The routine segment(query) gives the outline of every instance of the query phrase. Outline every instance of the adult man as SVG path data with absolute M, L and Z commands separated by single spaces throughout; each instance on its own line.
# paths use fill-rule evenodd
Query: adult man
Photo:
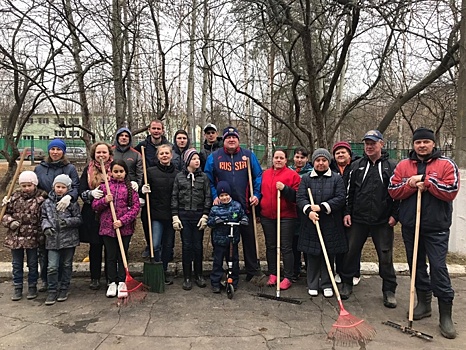
M 143 145 L 145 148 L 145 154 L 146 166 L 150 167 L 154 166 L 157 160 L 157 148 L 162 144 L 171 144 L 164 135 L 164 126 L 162 121 L 157 119 L 151 121 L 148 128 L 149 136 L 147 136 L 145 140 L 141 141 L 135 148 L 138 152 L 142 153 L 141 148 Z M 149 248 L 149 232 L 147 216 L 147 207 L 143 205 L 141 212 L 141 219 L 143 226 L 144 233 L 147 245 L 142 255 L 145 258 L 149 257 L 150 253 Z
M 205 139 L 202 147 L 200 152 L 201 168 L 204 171 L 206 161 L 209 155 L 213 152 L 222 147 L 222 137 L 218 137 L 218 129 L 214 124 L 210 123 L 204 127 L 204 135 Z
M 205 172 L 209 178 L 214 206 L 220 203 L 216 189 L 218 181 L 226 181 L 230 185 L 232 198 L 240 203 L 247 214 L 251 225 L 245 226 L 239 226 L 243 248 L 243 253 L 247 275 L 246 280 L 250 281 L 255 275 L 260 274 L 259 267 L 257 261 L 254 233 L 251 210 L 251 206 L 257 206 L 261 197 L 260 190 L 262 175 L 262 169 L 254 153 L 239 146 L 239 131 L 235 128 L 231 126 L 224 129 L 223 133 L 224 147 L 210 154 L 207 159 L 205 167 Z M 253 194 L 250 193 L 248 178 L 247 158 L 250 159 L 252 179 L 253 181 Z
M 360 158 L 352 153 L 351 145 L 345 141 L 341 141 L 335 143 L 332 148 L 333 158 L 330 164 L 330 169 L 335 172 L 339 173 L 342 177 L 344 182 L 345 188 L 346 190 L 348 183 L 350 171 L 350 166 L 351 162 Z M 342 264 L 343 254 L 337 254 L 335 259 L 336 271 L 335 279 L 337 283 L 341 283 L 341 278 L 339 274 Z M 360 267 L 356 274 L 353 278 L 353 285 L 355 286 L 359 284 L 360 280 Z M 359 263 L 361 259 L 361 256 L 359 256 Z
M 127 164 L 129 172 L 129 178 L 135 191 L 138 191 L 138 189 L 142 184 L 143 179 L 143 175 L 142 158 L 140 153 L 135 149 L 131 147 L 132 141 L 132 135 L 129 129 L 125 128 L 120 128 L 117 132 L 115 138 L 113 149 L 113 160 L 123 160 Z
M 393 264 L 393 251 L 394 227 L 396 223 L 399 203 L 394 201 L 389 195 L 387 189 L 396 164 L 393 160 L 388 159 L 388 153 L 382 150 L 384 145 L 383 136 L 378 130 L 369 130 L 363 138 L 364 146 L 364 157 L 352 163 L 348 187 L 347 200 L 344 220 L 344 224 L 348 229 L 347 233 L 349 248 L 348 252 L 344 255 L 340 272 L 342 283 L 341 298 L 347 300 L 352 292 L 353 284 L 353 279 L 359 268 L 359 256 L 370 232 L 377 252 L 379 263 L 379 275 L 383 280 L 382 289 L 384 307 L 395 308 L 397 304 L 395 294 L 397 285 L 395 272 Z
M 180 171 L 184 168 L 184 152 L 190 148 L 190 140 L 188 134 L 185 130 L 179 130 L 175 132 L 173 143 L 173 155 L 172 162 L 177 170 Z
M 390 180 L 389 193 L 394 199 L 401 200 L 400 209 L 400 221 L 402 225 L 402 234 L 406 249 L 408 263 L 411 271 L 414 246 L 414 235 L 416 222 L 417 200 L 417 191 L 422 190 L 420 228 L 415 285 L 417 296 L 417 304 L 414 310 L 414 321 L 431 316 L 431 309 L 432 291 L 438 300 L 441 333 L 444 337 L 452 339 L 456 337 L 456 332 L 451 317 L 454 294 L 446 264 L 446 257 L 448 250 L 450 227 L 452 219 L 452 202 L 459 190 L 460 184 L 459 174 L 457 166 L 451 159 L 442 156 L 439 150 L 435 146 L 435 136 L 432 130 L 421 127 L 415 130 L 413 136 L 413 146 L 414 150 L 410 152 L 409 158 L 400 162 L 396 168 L 394 174 Z M 430 278 L 427 271 L 426 256 L 428 257 L 430 266 Z

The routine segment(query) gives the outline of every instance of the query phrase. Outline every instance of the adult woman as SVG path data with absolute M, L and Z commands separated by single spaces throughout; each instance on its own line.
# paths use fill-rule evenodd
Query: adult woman
M 150 208 L 152 231 L 154 254 L 155 261 L 162 261 L 164 270 L 166 272 L 169 262 L 173 256 L 175 233 L 172 224 L 171 201 L 173 186 L 176 175 L 178 172 L 172 162 L 173 152 L 171 145 L 167 144 L 163 144 L 157 147 L 157 160 L 154 166 L 148 168 L 147 171 L 148 184 L 143 186 L 141 190 L 143 194 L 149 193 Z M 174 283 L 165 275 L 165 283 L 170 284 Z
M 111 146 L 103 142 L 98 142 L 92 145 L 90 152 L 91 159 L 88 164 L 84 169 L 80 179 L 79 193 L 84 203 L 81 212 L 83 223 L 80 229 L 80 242 L 90 243 L 89 254 L 91 279 L 90 288 L 97 291 L 100 287 L 103 242 L 101 236 L 99 236 L 99 222 L 94 211 L 91 206 L 93 199 L 99 199 L 103 196 L 103 192 L 99 188 L 100 184 L 104 182 L 103 174 L 100 163 L 101 158 L 104 162 L 105 169 L 110 175 L 110 165 L 113 159 Z
M 56 176 L 62 174 L 68 175 L 72 181 L 71 188 L 68 193 L 57 204 L 57 210 L 63 211 L 68 207 L 71 202 L 75 202 L 78 198 L 79 176 L 77 171 L 74 165 L 70 163 L 66 156 L 66 143 L 60 139 L 53 139 L 48 146 L 48 156 L 38 165 L 34 169 L 38 179 L 38 188 L 48 193 L 52 191 L 53 187 L 53 182 Z M 47 290 L 47 258 L 48 260 L 47 251 L 45 248 L 45 242 L 39 242 L 39 254 L 40 276 L 42 283 L 38 290 L 42 292 Z
M 332 267 L 335 254 L 347 252 L 347 244 L 343 226 L 343 211 L 346 193 L 342 177 L 329 169 L 331 156 L 327 149 L 319 148 L 312 155 L 312 163 L 314 167 L 310 174 L 303 177 L 297 193 L 297 204 L 299 212 L 305 215 L 301 218 L 302 223 L 298 243 L 298 250 L 307 254 L 307 275 L 308 293 L 312 296 L 318 296 L 319 286 L 323 291 L 324 297 L 333 297 L 333 292 L 331 282 L 314 222 L 319 221 L 326 248 Z M 311 189 L 315 205 L 311 205 L 308 193 L 308 188 Z
M 283 150 L 276 150 L 273 155 L 273 165 L 263 173 L 262 179 L 261 190 L 262 197 L 261 202 L 261 222 L 265 236 L 266 246 L 266 256 L 270 275 L 267 284 L 271 286 L 280 283 L 280 289 L 286 290 L 290 288 L 293 275 L 294 258 L 292 248 L 295 225 L 297 217 L 296 202 L 296 194 L 301 178 L 297 173 L 287 167 L 287 153 Z M 277 270 L 279 266 L 277 259 L 277 191 L 281 191 L 280 206 L 280 246 L 283 257 L 284 271 L 284 277 L 283 281 L 277 281 Z

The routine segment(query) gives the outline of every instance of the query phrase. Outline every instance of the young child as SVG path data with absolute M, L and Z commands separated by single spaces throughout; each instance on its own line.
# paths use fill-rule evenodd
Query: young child
M 57 204 L 62 198 L 68 194 L 72 187 L 72 180 L 67 174 L 60 174 L 54 178 L 51 190 L 41 209 L 41 223 L 42 229 L 45 235 L 45 247 L 47 251 L 48 260 L 47 271 L 48 295 L 44 305 L 53 305 L 56 301 L 62 302 L 67 300 L 69 286 L 71 280 L 73 259 L 75 251 L 75 247 L 79 245 L 79 233 L 78 228 L 83 223 L 78 202 L 71 202 L 69 206 L 63 211 L 57 210 Z M 59 282 L 59 275 L 62 277 Z
M 215 205 L 211 208 L 207 222 L 208 226 L 213 228 L 212 233 L 212 239 L 214 251 L 213 264 L 212 272 L 210 278 L 213 293 L 220 293 L 220 285 L 221 279 L 224 273 L 223 264 L 224 259 L 227 259 L 229 254 L 229 246 L 230 242 L 228 237 L 230 233 L 230 226 L 223 224 L 229 222 L 238 222 L 243 225 L 248 225 L 248 218 L 239 202 L 232 200 L 231 195 L 231 190 L 229 184 L 225 181 L 220 181 L 217 185 L 217 194 L 221 204 Z M 233 252 L 233 257 L 229 257 L 233 260 L 233 269 L 232 274 L 233 282 L 233 286 L 236 291 L 239 279 L 239 262 L 238 245 L 240 238 L 238 227 L 234 225 Z
M 191 276 L 192 270 L 192 262 L 194 262 L 195 283 L 201 288 L 206 287 L 202 269 L 203 255 L 203 244 L 204 230 L 207 226 L 207 219 L 212 203 L 209 179 L 206 174 L 201 171 L 199 154 L 196 149 L 190 148 L 184 152 L 184 162 L 185 166 L 182 172 L 177 174 L 174 182 L 171 207 L 172 211 L 173 227 L 176 232 L 181 230 L 182 248 L 182 260 L 184 280 L 182 288 L 185 290 L 192 290 Z
M 128 168 L 126 164 L 123 160 L 114 160 L 110 165 L 111 177 L 109 181 L 110 193 L 107 193 L 105 184 L 101 184 L 99 188 L 104 193 L 104 197 L 93 201 L 92 208 L 100 214 L 100 226 L 99 235 L 102 236 L 106 252 L 106 262 L 109 285 L 106 294 L 109 298 L 117 296 L 120 298 L 127 296 L 125 281 L 125 273 L 115 229 L 119 228 L 126 256 L 128 256 L 128 250 L 131 238 L 135 228 L 135 220 L 138 214 L 140 207 L 138 193 L 134 191 L 130 182 L 128 174 Z M 114 204 L 117 220 L 113 221 L 110 204 L 113 200 Z
M 38 183 L 38 179 L 36 175 L 33 171 L 25 171 L 20 174 L 19 178 L 20 190 L 16 191 L 7 201 L 5 197 L 2 204 L 7 205 L 6 212 L 2 219 L 2 224 L 8 228 L 6 235 L 4 246 L 11 249 L 12 257 L 12 268 L 14 292 L 10 300 L 17 301 L 22 300 L 23 284 L 23 268 L 24 252 L 26 252 L 28 271 L 28 290 L 27 299 L 33 299 L 37 297 L 38 263 L 38 254 L 37 250 L 40 240 L 45 240 L 40 229 L 40 207 L 46 198 L 46 193 L 37 188 Z

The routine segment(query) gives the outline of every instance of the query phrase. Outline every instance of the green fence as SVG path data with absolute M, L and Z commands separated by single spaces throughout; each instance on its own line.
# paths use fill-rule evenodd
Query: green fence
M 21 139 L 18 144 L 18 148 L 39 148 L 43 150 L 47 154 L 47 147 L 51 140 L 47 140 L 29 139 L 30 140 Z M 84 141 L 77 139 L 63 139 L 66 143 L 67 147 L 85 147 Z M 0 138 L 0 149 L 3 149 L 5 142 L 4 138 Z M 3 155 L 0 154 L 0 159 L 4 159 Z M 12 154 L 11 153 L 11 149 L 7 150 Z

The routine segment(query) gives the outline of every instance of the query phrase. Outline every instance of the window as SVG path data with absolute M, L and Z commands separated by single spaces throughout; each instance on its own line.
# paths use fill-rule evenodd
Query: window
M 49 136 L 44 136 L 40 135 L 39 138 L 39 140 L 49 140 Z
M 55 137 L 65 137 L 65 131 L 63 130 L 55 130 L 54 133 Z
M 81 136 L 79 134 L 79 130 L 77 131 L 70 130 L 69 132 L 69 136 L 72 137 L 77 137 Z
M 40 124 L 49 124 L 49 118 L 38 118 L 39 125 Z
M 79 118 L 69 118 L 69 123 L 72 124 L 79 124 L 80 122 L 79 123 Z
M 32 117 L 28 119 L 28 123 L 31 124 L 33 124 L 33 118 Z
M 63 118 L 55 118 L 55 124 L 63 124 L 65 123 L 65 119 Z
M 34 136 L 30 135 L 23 135 L 23 137 L 22 135 L 23 139 L 28 140 L 33 140 L 34 138 Z

